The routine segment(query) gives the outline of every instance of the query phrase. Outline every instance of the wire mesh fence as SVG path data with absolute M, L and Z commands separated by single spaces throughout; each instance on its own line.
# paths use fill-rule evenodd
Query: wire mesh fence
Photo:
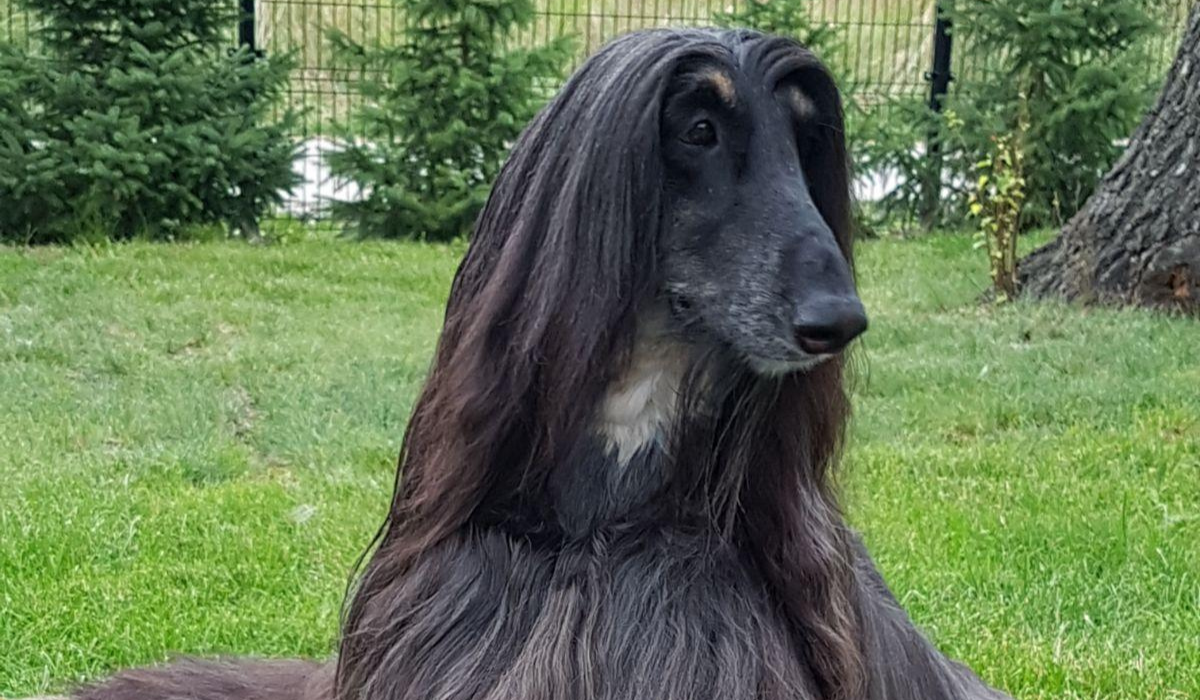
M 305 182 L 286 201 L 283 213 L 301 217 L 317 217 L 330 197 L 346 195 L 349 185 L 330 178 L 323 155 L 336 146 L 332 125 L 346 121 L 360 100 L 350 86 L 348 70 L 338 64 L 327 34 L 335 28 L 359 42 L 385 44 L 399 40 L 405 27 L 404 0 L 255 0 L 253 35 L 256 47 L 267 55 L 292 55 L 297 61 L 287 93 L 288 103 L 303 113 L 295 136 L 301 152 L 296 167 Z M 812 18 L 836 27 L 841 39 L 833 55 L 823 57 L 855 87 L 855 98 L 864 109 L 876 109 L 904 96 L 921 96 L 928 93 L 937 6 L 936 0 L 810 0 Z M 748 0 L 537 0 L 536 20 L 518 36 L 518 41 L 532 46 L 564 35 L 575 38 L 577 62 L 622 33 L 646 27 L 707 25 L 717 13 L 733 11 Z M 1172 57 L 1192 0 L 1169 0 L 1163 28 L 1148 51 L 1150 70 L 1164 71 Z M 36 18 L 21 9 L 20 0 L 0 0 L 0 40 L 31 49 L 36 46 Z M 951 73 L 968 76 L 985 68 L 973 64 L 965 52 L 956 50 Z M 956 42 L 969 41 L 969 26 L 956 28 Z M 240 6 L 251 4 L 240 0 L 225 0 Z M 230 32 L 231 43 L 238 41 L 238 32 Z

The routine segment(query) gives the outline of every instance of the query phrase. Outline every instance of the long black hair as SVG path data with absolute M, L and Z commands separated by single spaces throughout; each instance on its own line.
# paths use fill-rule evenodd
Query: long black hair
M 805 91 L 837 118 L 825 127 L 821 161 L 807 165 L 813 197 L 848 258 L 851 252 L 850 201 L 839 97 L 833 80 L 812 54 L 793 42 L 745 32 L 654 30 L 625 35 L 589 59 L 523 133 L 497 180 L 454 281 L 433 366 L 406 431 L 391 508 L 346 611 L 338 672 L 339 697 L 355 700 L 386 655 L 390 591 L 426 552 L 467 526 L 498 482 L 526 484 L 536 494 L 585 430 L 606 385 L 622 370 L 632 350 L 637 309 L 656 292 L 659 232 L 663 210 L 660 122 L 665 92 L 681 65 L 699 59 L 728 62 L 748 58 L 769 64 L 769 71 L 802 73 Z M 678 462 L 691 464 L 694 479 L 708 479 L 719 470 L 715 512 L 748 555 L 770 588 L 826 698 L 859 698 L 865 682 L 853 593 L 850 537 L 839 513 L 830 477 L 848 413 L 841 359 L 779 379 L 759 379 L 747 373 L 732 379 L 722 407 L 711 420 L 682 426 Z M 678 499 L 696 489 L 672 490 Z

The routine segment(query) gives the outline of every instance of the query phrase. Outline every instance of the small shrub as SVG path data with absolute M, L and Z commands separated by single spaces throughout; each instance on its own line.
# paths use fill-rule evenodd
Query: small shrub
M 974 166 L 977 177 L 969 201 L 970 214 L 979 222 L 979 245 L 987 250 L 994 297 L 997 302 L 1004 303 L 1015 299 L 1017 291 L 1017 241 L 1021 228 L 1027 194 L 1025 172 L 1026 139 L 1029 119 L 1023 110 L 1014 132 L 992 137 L 993 147 L 988 155 Z M 947 117 L 952 129 L 961 126 L 952 112 Z
M 932 174 L 932 164 L 926 146 L 931 135 L 943 142 L 943 163 L 958 156 L 957 152 L 947 148 L 942 134 L 943 124 L 939 115 L 931 111 L 922 97 L 894 99 L 860 115 L 855 125 L 855 137 L 850 144 L 856 172 L 867 177 L 886 175 L 894 179 L 894 184 L 872 207 L 871 225 L 878 228 L 894 228 L 903 231 L 916 226 L 923 203 L 925 182 Z M 943 224 L 952 219 L 953 204 L 958 199 L 952 195 L 943 199 Z M 957 181 L 943 182 L 943 189 L 956 187 Z M 942 172 L 953 170 L 947 166 Z
M 228 35 L 236 16 L 224 0 L 22 0 L 25 7 L 42 19 L 39 54 L 10 47 L 0 48 L 0 238 L 26 244 L 137 237 L 173 239 L 200 225 L 221 224 L 254 235 L 258 217 L 297 181 L 290 167 L 295 150 L 287 134 L 296 116 L 286 110 L 278 120 L 269 116 L 286 83 L 289 65 L 287 60 L 252 60 L 246 51 L 230 51 Z
M 331 213 L 359 237 L 447 239 L 468 233 L 513 142 L 560 77 L 570 53 L 570 39 L 560 39 L 536 49 L 505 48 L 535 17 L 531 0 L 409 0 L 403 4 L 410 20 L 398 46 L 364 45 L 335 30 L 330 36 L 340 61 L 361 76 L 351 85 L 363 98 L 363 104 L 340 129 L 343 149 L 326 156 L 333 176 L 354 181 L 365 195 L 359 200 L 331 202 Z

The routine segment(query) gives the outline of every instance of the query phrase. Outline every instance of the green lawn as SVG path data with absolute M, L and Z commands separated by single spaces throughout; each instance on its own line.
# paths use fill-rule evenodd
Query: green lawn
M 461 248 L 378 243 L 310 242 L 261 249 L 235 244 L 117 246 L 97 249 L 0 249 L 0 697 L 50 692 L 121 666 L 164 659 L 173 652 L 319 656 L 330 653 L 348 570 L 386 509 L 399 437 L 439 327 L 444 294 Z M 857 363 L 857 416 L 844 479 L 850 509 L 902 601 L 943 648 L 1021 698 L 1200 698 L 1200 324 L 1137 312 L 1091 311 L 1050 304 L 995 309 L 978 306 L 984 256 L 963 236 L 863 244 L 859 271 L 873 324 Z

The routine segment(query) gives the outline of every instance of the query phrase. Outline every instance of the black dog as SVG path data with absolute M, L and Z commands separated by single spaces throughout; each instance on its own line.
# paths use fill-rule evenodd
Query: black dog
M 129 672 L 80 693 L 87 700 L 188 697 L 200 700 L 811 700 L 1004 698 L 925 641 L 892 597 L 840 510 L 830 480 L 848 412 L 841 351 L 868 326 L 852 275 L 848 183 L 840 100 L 832 78 L 812 54 L 792 42 L 748 32 L 652 31 L 626 35 L 589 60 L 523 134 L 493 191 L 453 286 L 434 366 L 408 427 L 392 507 L 347 611 L 337 663 L 184 663 L 156 670 Z

